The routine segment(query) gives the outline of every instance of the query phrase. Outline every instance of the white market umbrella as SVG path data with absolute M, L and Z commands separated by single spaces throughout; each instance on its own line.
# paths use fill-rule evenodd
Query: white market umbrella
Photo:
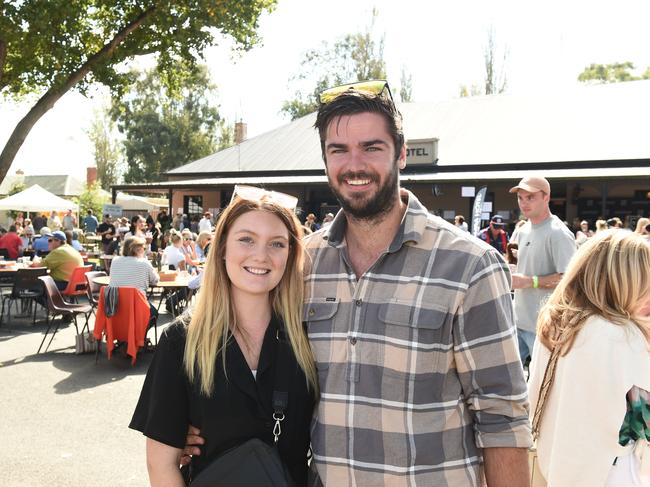
M 71 201 L 65 199 L 53 194 L 36 184 L 20 192 L 0 200 L 0 210 L 13 210 L 31 212 L 67 211 L 69 209 L 75 210 L 77 205 Z

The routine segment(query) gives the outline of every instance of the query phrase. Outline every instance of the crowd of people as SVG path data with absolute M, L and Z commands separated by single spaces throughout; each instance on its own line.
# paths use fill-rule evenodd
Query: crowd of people
M 232 201 L 214 222 L 208 212 L 200 219 L 160 211 L 156 219 L 139 216 L 113 222 L 107 214 L 96 228 L 105 252 L 123 252 L 113 263 L 116 280 L 145 290 L 159 278 L 146 256 L 156 254 L 167 267 L 188 270 L 211 254 L 204 272 L 197 275 L 201 288 L 195 306 L 164 331 L 147 374 L 130 426 L 146 435 L 147 466 L 152 485 L 185 486 L 179 463 L 191 466 L 189 477 L 206 485 L 224 483 L 223 459 L 244 447 L 260 452 L 256 439 L 275 447 L 282 485 L 343 486 L 428 485 L 522 487 L 530 486 L 529 450 L 536 445 L 538 472 L 551 487 L 650 486 L 650 240 L 650 220 L 641 218 L 634 229 L 624 229 L 621 219 L 597 220 L 593 232 L 588 221 L 579 221 L 574 230 L 550 211 L 551 186 L 543 176 L 528 176 L 510 189 L 522 216 L 509 236 L 503 216 L 495 214 L 475 239 L 462 214 L 452 224 L 430 213 L 412 192 L 400 187 L 398 174 L 407 162 L 402 120 L 385 81 L 372 81 L 323 91 L 315 123 L 330 186 L 342 209 L 319 222 L 311 212 L 302 224 L 295 215 L 296 198 L 257 188 L 235 188 Z M 46 228 L 49 256 L 74 252 L 63 231 Z M 243 485 L 242 479 L 271 475 L 251 462 L 231 474 Z
M 356 486 L 412 485 L 529 486 L 528 449 L 536 442 L 539 472 L 552 487 L 649 485 L 650 297 L 650 242 L 637 233 L 620 229 L 590 233 L 588 224 L 573 231 L 550 211 L 551 187 L 544 177 L 526 177 L 511 189 L 524 218 L 509 239 L 498 214 L 477 239 L 468 234 L 464 217 L 456 217 L 456 226 L 430 214 L 411 192 L 400 188 L 398 174 L 407 161 L 401 119 L 385 82 L 369 82 L 323 91 L 316 121 L 329 184 L 342 209 L 324 229 L 310 214 L 301 229 L 290 207 L 275 193 L 261 190 L 234 198 L 217 223 L 215 257 L 205 272 L 203 290 L 193 311 L 166 330 L 146 378 L 131 426 L 147 435 L 147 464 L 152 485 L 184 485 L 178 462 L 192 466 L 191 477 L 217 481 L 225 453 L 232 455 L 255 438 L 278 447 L 279 459 L 296 485 L 308 485 L 307 453 L 312 450 L 309 485 Z M 277 370 L 283 368 L 281 348 L 291 357 L 287 418 L 274 402 Z M 236 474 L 240 480 L 256 470 L 252 463 Z M 530 362 L 528 383 L 523 368 Z

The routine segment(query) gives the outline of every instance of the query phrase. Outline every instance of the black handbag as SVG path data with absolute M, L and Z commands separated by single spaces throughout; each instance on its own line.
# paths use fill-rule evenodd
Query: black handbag
M 285 412 L 288 405 L 288 379 L 290 375 L 288 358 L 287 354 L 292 352 L 283 343 L 278 334 L 277 339 L 276 369 L 274 379 L 274 389 L 272 399 L 274 427 L 273 426 L 274 445 L 272 446 L 257 438 L 250 439 L 244 443 L 225 452 L 209 464 L 197 477 L 192 479 L 190 483 L 191 487 L 214 487 L 218 486 L 237 487 L 294 487 L 295 485 L 279 454 L 278 447 L 278 441 L 281 434 L 281 425 L 285 417 Z

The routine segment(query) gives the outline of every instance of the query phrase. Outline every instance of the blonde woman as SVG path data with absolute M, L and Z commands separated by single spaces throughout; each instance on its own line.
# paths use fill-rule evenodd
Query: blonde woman
M 172 229 L 169 239 L 169 243 L 162 253 L 161 264 L 170 266 L 170 268 L 181 270 L 185 270 L 186 266 L 186 259 L 183 250 L 183 240 L 180 233 Z
M 604 231 L 608 229 L 607 221 L 600 219 L 596 221 L 596 233 L 598 233 Z
M 585 220 L 580 222 L 580 227 L 576 234 L 576 242 L 577 246 L 580 246 L 586 242 L 588 238 L 592 237 L 595 233 L 589 229 L 589 222 Z
M 199 262 L 204 262 L 206 259 L 210 244 L 212 240 L 212 232 L 208 231 L 201 231 L 197 237 L 195 248 L 196 255 Z
M 273 444 L 271 400 L 278 348 L 281 344 L 289 350 L 291 371 L 288 382 L 289 402 L 278 445 L 281 457 L 296 485 L 306 485 L 309 430 L 317 387 L 316 369 L 301 319 L 303 292 L 303 251 L 300 225 L 293 213 L 274 198 L 277 194 L 262 191 L 258 199 L 239 196 L 236 187 L 234 200 L 224 211 L 217 223 L 215 245 L 211 248 L 200 294 L 189 324 L 175 323 L 165 331 L 147 375 L 139 402 L 130 426 L 147 435 L 147 463 L 152 486 L 184 486 L 178 467 L 189 424 L 198 427 L 205 441 L 200 455 L 192 460 L 193 474 L 197 474 L 224 452 L 254 437 Z
M 563 278 L 540 313 L 535 348 L 531 365 L 530 394 L 533 428 L 538 430 L 537 448 L 540 471 L 551 487 L 650 486 L 650 423 L 650 319 L 650 242 L 636 233 L 619 230 L 609 230 L 590 238 L 578 251 Z
M 636 233 L 642 235 L 648 235 L 650 232 L 647 231 L 646 228 L 650 223 L 650 219 L 643 217 L 637 221 L 635 232 Z

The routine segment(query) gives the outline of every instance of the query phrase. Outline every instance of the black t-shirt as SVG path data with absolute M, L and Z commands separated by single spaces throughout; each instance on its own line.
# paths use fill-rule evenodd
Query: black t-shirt
M 145 380 L 139 401 L 129 427 L 143 432 L 146 436 L 176 448 L 184 448 L 188 424 L 198 427 L 205 442 L 201 449 L 201 455 L 193 458 L 193 473 L 197 474 L 222 453 L 252 438 L 258 438 L 273 445 L 272 397 L 277 349 L 276 331 L 280 326 L 274 318 L 269 325 L 263 343 L 255 380 L 235 339 L 231 338 L 226 351 L 226 380 L 221 355 L 216 358 L 214 391 L 209 398 L 201 394 L 199 385 L 190 383 L 184 371 L 183 364 L 186 329 L 182 324 L 171 325 L 163 333 Z M 314 405 L 313 394 L 307 389 L 305 375 L 291 354 L 292 359 L 289 366 L 292 371 L 288 384 L 289 401 L 279 441 L 280 454 L 298 487 L 307 484 L 307 456 L 309 444 L 309 429 Z M 282 341 L 282 346 L 289 346 L 287 342 Z
M 111 235 L 102 235 L 102 243 L 107 244 L 111 241 L 116 234 L 115 226 L 109 223 L 103 222 L 99 224 L 96 230 L 98 234 L 111 230 Z

